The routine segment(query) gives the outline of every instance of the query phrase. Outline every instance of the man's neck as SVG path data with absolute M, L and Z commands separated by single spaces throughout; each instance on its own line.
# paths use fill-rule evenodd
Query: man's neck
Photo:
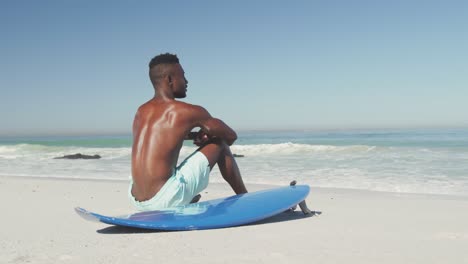
M 154 98 L 156 99 L 169 100 L 173 100 L 175 99 L 174 94 L 170 91 L 166 89 L 156 89 L 156 90 Z

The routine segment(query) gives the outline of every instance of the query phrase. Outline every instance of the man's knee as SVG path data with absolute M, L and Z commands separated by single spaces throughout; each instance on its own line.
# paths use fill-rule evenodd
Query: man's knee
M 225 141 L 220 139 L 214 138 L 216 139 L 211 139 L 208 141 L 202 146 L 198 149 L 201 150 L 207 148 L 215 148 L 220 150 L 221 151 L 229 147 Z
M 222 145 L 218 144 L 210 143 L 211 144 L 206 144 L 198 149 L 201 153 L 203 153 L 208 160 L 211 169 L 212 168 L 213 168 L 215 164 L 216 164 L 219 158 L 224 151 L 224 147 Z

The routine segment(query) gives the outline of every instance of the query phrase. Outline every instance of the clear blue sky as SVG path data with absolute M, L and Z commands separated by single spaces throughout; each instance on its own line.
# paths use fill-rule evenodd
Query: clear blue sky
M 0 135 L 41 134 L 130 133 L 134 114 L 138 106 L 153 96 L 153 90 L 148 78 L 148 61 L 161 52 L 172 52 L 179 56 L 189 82 L 187 102 L 201 105 L 236 129 L 309 129 L 468 126 L 468 1 L 456 1 L 244 1 L 71 1 L 2 1 L 0 11 L 0 90 Z

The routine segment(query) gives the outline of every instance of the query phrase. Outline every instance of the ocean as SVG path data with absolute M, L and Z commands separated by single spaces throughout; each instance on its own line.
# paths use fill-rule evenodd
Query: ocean
M 445 194 L 468 196 L 468 128 L 458 129 L 418 129 L 327 131 L 268 131 L 238 132 L 239 138 L 232 147 L 232 152 L 243 156 L 236 159 L 246 184 L 255 183 L 285 185 L 293 180 L 316 187 L 342 188 L 404 193 Z M 130 165 L 132 139 L 130 135 L 120 136 L 26 137 L 19 138 L 9 137 L 0 138 L 0 175 L 20 177 L 107 179 L 128 180 L 131 174 Z M 82 160 L 53 159 L 57 157 L 78 153 L 92 155 L 99 154 L 102 159 Z M 187 141 L 181 151 L 181 160 L 197 148 Z M 224 182 L 217 167 L 210 177 L 210 182 Z

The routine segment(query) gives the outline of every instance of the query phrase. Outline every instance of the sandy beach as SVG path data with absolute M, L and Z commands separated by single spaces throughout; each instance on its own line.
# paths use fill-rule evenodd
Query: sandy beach
M 198 231 L 170 232 L 146 231 L 116 227 L 85 221 L 74 212 L 75 205 L 111 216 L 134 212 L 126 197 L 127 181 L 46 179 L 40 178 L 0 177 L 0 202 L 3 213 L 0 248 L 0 263 L 205 263 L 407 263 L 468 263 L 468 199 L 464 197 L 436 195 L 403 194 L 337 189 L 312 188 L 307 201 L 311 209 L 323 212 L 320 216 L 304 217 L 300 211 L 281 214 L 260 223 L 232 228 Z M 212 183 L 203 194 L 202 200 L 217 198 L 232 195 L 231 191 L 226 184 Z M 248 185 L 250 192 L 273 187 L 265 185 Z

